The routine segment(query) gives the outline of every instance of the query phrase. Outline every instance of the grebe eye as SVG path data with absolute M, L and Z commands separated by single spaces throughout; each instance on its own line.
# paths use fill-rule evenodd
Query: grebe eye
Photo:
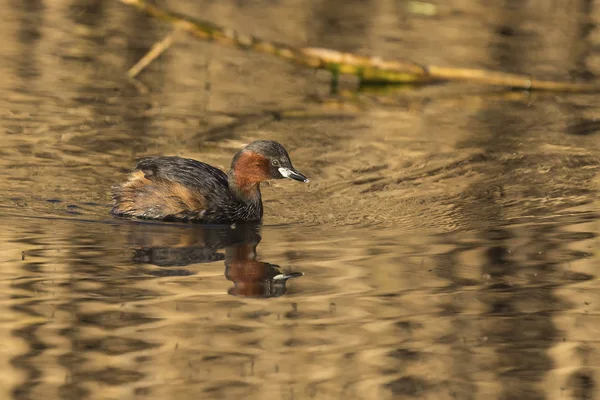
M 277 167 L 278 165 L 279 167 L 280 163 L 278 160 L 274 159 L 272 161 L 272 165 Z

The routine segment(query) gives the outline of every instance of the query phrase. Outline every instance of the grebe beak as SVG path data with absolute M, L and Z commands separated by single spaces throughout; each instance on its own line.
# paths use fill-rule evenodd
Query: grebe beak
M 309 179 L 299 172 L 293 169 L 294 168 L 288 168 L 282 167 L 278 169 L 281 175 L 287 178 L 293 179 L 299 181 L 307 183 L 309 182 Z

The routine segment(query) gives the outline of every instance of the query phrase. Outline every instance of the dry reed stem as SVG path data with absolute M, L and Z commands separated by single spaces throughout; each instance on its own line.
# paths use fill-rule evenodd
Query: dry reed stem
M 153 17 L 171 24 L 175 27 L 201 39 L 256 52 L 269 54 L 297 64 L 330 71 L 336 77 L 340 74 L 356 75 L 363 84 L 425 83 L 438 81 L 461 81 L 519 89 L 576 92 L 591 92 L 600 91 L 600 84 L 584 83 L 541 80 L 533 78 L 527 75 L 513 74 L 487 70 L 433 66 L 422 66 L 412 63 L 385 60 L 375 57 L 366 57 L 323 48 L 297 48 L 281 43 L 266 41 L 256 37 L 242 34 L 232 29 L 220 27 L 209 22 L 197 20 L 156 7 L 143 0 L 119 0 L 123 3 L 134 6 Z
M 129 78 L 134 78 L 153 61 L 166 51 L 172 44 L 174 39 L 175 31 L 168 34 L 165 38 L 155 43 L 149 51 L 133 66 L 128 70 L 127 74 Z

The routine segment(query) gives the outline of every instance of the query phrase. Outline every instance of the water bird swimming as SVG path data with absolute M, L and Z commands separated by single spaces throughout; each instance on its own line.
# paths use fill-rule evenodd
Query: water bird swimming
M 116 216 L 137 218 L 212 223 L 230 223 L 248 221 L 261 221 L 263 214 L 263 210 L 260 188 L 260 182 L 272 179 L 288 178 L 309 183 L 309 179 L 295 169 L 285 148 L 277 142 L 261 140 L 250 143 L 234 156 L 228 174 L 206 163 L 190 159 L 171 156 L 150 157 L 139 160 L 126 182 L 112 187 L 112 196 L 114 204 L 111 213 Z

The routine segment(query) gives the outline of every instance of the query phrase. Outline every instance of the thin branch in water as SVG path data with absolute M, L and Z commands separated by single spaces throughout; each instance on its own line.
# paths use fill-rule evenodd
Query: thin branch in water
M 328 70 L 336 77 L 341 74 L 358 76 L 362 84 L 427 83 L 446 81 L 462 81 L 494 86 L 499 86 L 517 89 L 580 92 L 600 92 L 600 83 L 554 81 L 536 79 L 527 75 L 515 74 L 479 69 L 443 67 L 432 65 L 422 66 L 412 62 L 405 62 L 381 59 L 377 57 L 368 57 L 323 48 L 298 48 L 281 43 L 273 42 L 240 33 L 232 29 L 221 27 L 210 22 L 198 20 L 153 6 L 146 0 L 119 0 L 123 3 L 134 6 L 155 18 L 169 23 L 173 26 L 200 39 L 259 53 L 268 54 L 296 64 L 311 68 Z
M 134 86 L 140 95 L 145 95 L 149 93 L 150 91 L 148 87 L 143 83 L 137 79 L 136 78 L 128 77 L 128 81 Z
M 172 44 L 177 30 L 174 30 L 168 34 L 165 38 L 155 43 L 149 51 L 133 66 L 128 70 L 127 74 L 129 78 L 134 78 L 141 72 L 151 63 L 157 58 L 165 52 Z
M 189 17 L 165 10 L 150 4 L 145 0 L 119 0 L 123 3 L 131 5 L 145 12 L 156 19 L 164 21 L 181 30 L 187 32 L 197 38 L 214 42 L 219 44 L 271 55 L 297 64 L 317 69 L 323 69 L 340 74 L 353 74 L 367 81 L 371 80 L 397 82 L 431 81 L 423 67 L 410 62 L 386 61 L 376 57 L 366 57 L 327 49 L 311 48 L 298 48 L 282 43 L 267 41 L 251 35 L 246 35 L 229 28 L 222 27 L 206 21 L 196 20 Z

